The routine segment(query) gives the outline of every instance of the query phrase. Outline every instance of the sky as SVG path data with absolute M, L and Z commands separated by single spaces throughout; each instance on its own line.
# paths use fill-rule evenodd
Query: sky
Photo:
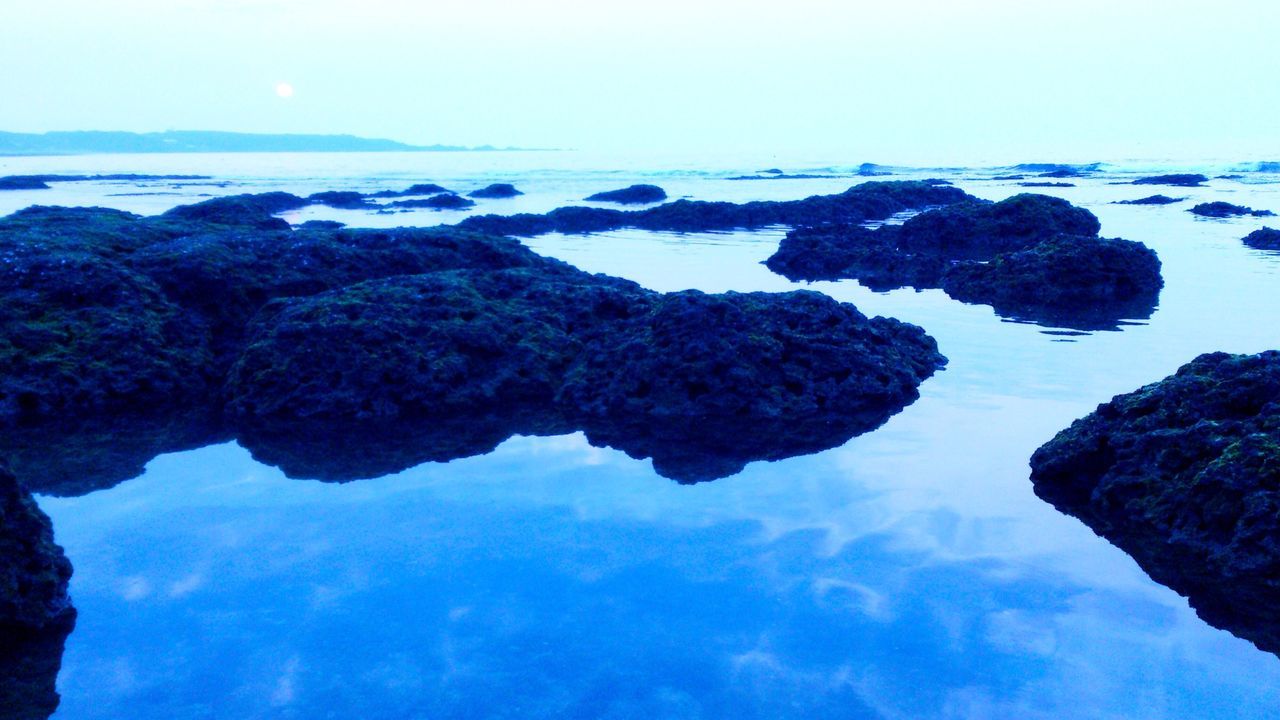
M 353 134 L 419 143 L 569 148 L 606 151 L 761 151 L 851 154 L 884 163 L 958 162 L 974 157 L 1007 160 L 1079 161 L 1135 159 L 1280 160 L 1279 4 L 1271 0 L 884 0 L 649 0 L 639 3 L 568 0 L 40 0 L 0 0 L 0 130 L 27 132 L 85 129 L 148 131 L 179 129 Z

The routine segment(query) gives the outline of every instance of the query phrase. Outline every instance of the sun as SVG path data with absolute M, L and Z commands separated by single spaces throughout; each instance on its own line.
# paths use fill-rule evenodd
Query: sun
M 294 89 L 292 85 L 286 82 L 279 82 L 275 87 L 275 91 L 278 96 L 285 99 L 290 98 L 294 95 Z

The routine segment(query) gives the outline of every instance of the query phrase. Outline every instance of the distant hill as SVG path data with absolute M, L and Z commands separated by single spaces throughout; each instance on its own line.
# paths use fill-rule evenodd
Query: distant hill
M 171 131 L 148 133 L 93 131 L 65 131 L 39 134 L 0 132 L 0 155 L 67 155 L 105 153 L 192 153 L 215 152 L 340 152 L 491 151 L 500 149 L 490 146 L 469 147 L 441 145 L 417 146 L 384 139 L 374 139 L 345 135 L 263 134 L 206 131 Z M 520 148 L 501 148 L 514 151 Z

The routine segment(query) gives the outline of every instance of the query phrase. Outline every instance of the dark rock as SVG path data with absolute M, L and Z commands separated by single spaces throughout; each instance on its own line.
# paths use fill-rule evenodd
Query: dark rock
M 1249 208 L 1220 201 L 1199 204 L 1190 209 L 1189 212 L 1204 217 L 1223 219 L 1248 215 L 1256 217 L 1274 216 L 1274 212 Z
M 1065 167 L 1041 173 L 1037 176 L 1043 178 L 1052 178 L 1059 179 L 1083 177 L 1086 173 L 1074 167 Z
M 645 184 L 638 184 L 621 189 L 597 193 L 587 197 L 585 200 L 599 202 L 609 202 L 621 204 L 647 204 L 661 202 L 667 198 L 666 192 L 658 186 Z
M 469 197 L 476 198 L 501 199 L 515 197 L 524 194 L 512 185 L 505 183 L 496 183 L 473 191 L 468 193 Z
M 1242 180 L 1245 176 L 1238 174 L 1225 174 L 1223 175 L 1215 176 L 1215 179 L 1238 180 Z
M 845 224 L 887 219 L 898 212 L 959 202 L 971 197 L 957 188 L 944 186 L 934 181 L 904 182 L 884 182 L 874 181 L 855 186 L 839 194 L 815 196 L 796 201 L 735 203 L 680 200 L 644 210 L 632 211 L 582 207 L 559 208 L 546 214 L 490 215 L 471 217 L 458 224 L 460 228 L 498 235 L 532 236 L 551 232 L 572 233 L 599 232 L 630 227 L 657 231 L 700 232 L 759 228 L 778 225 L 806 226 L 839 223 Z
M 375 198 L 383 198 L 432 195 L 452 192 L 439 185 L 427 183 L 428 184 L 415 184 L 402 191 L 396 191 L 386 190 L 370 194 L 368 197 Z
M 301 230 L 336 230 L 345 227 L 345 223 L 331 220 L 308 220 L 295 227 Z
M 366 209 L 376 207 L 376 205 L 369 202 L 364 194 L 352 191 L 327 191 L 312 194 L 306 199 L 312 204 L 324 205 L 338 209 Z
M 27 190 L 50 189 L 50 186 L 43 180 L 38 177 L 32 176 L 6 176 L 0 178 L 0 191 L 11 190 Z
M 77 248 L 67 248 L 27 242 L 20 236 L 6 236 L 0 247 L 0 413 L 0 427 L 16 422 L 90 412 L 122 412 L 134 408 L 189 402 L 207 391 L 210 383 L 208 338 L 202 327 L 166 297 L 156 283 L 117 260 Z
M 1002 254 L 987 262 L 961 262 L 950 268 L 943 277 L 942 287 L 948 295 L 963 302 L 991 305 L 1002 316 L 1079 329 L 1104 329 L 1113 327 L 1117 318 L 1147 318 L 1154 311 L 1163 283 L 1160 273 L 1161 264 L 1155 253 L 1143 244 L 1127 240 L 1061 235 L 1024 250 Z
M 54 540 L 50 520 L 38 507 L 28 491 L 4 467 L 0 465 L 0 708 L 5 718 L 44 720 L 55 711 L 59 703 L 56 682 L 66 637 L 74 627 L 76 612 L 67 593 L 72 566 Z
M 474 201 L 452 193 L 442 193 L 426 198 L 394 201 L 389 204 L 394 207 L 411 208 L 423 208 L 439 210 L 453 210 L 470 208 L 475 206 Z
M 66 590 L 73 569 L 60 548 L 54 541 L 51 524 L 29 493 L 8 470 L 0 465 L 0 633 L 17 628 L 38 631 L 73 621 L 74 612 Z
M 1000 181 L 1011 181 L 1024 180 L 1027 176 L 1020 174 L 1012 174 L 1008 175 L 1003 175 L 995 176 L 990 179 Z
M 1187 198 L 1175 198 L 1158 194 L 1137 199 L 1117 201 L 1115 204 L 1137 205 L 1163 205 L 1181 202 Z
M 776 253 L 764 262 L 770 269 L 793 280 L 828 280 L 853 277 L 875 291 L 908 286 L 921 289 L 941 287 L 960 301 L 992 305 L 1001 315 L 1079 329 L 1111 328 L 1122 318 L 1147 317 L 1152 312 L 1161 283 L 1156 255 L 1140 244 L 1096 239 L 1100 226 L 1094 214 L 1055 197 L 1023 194 L 995 203 L 972 200 L 921 213 L 899 227 L 887 226 L 874 230 L 854 225 L 799 228 L 787 234 Z
M 304 207 L 309 204 L 308 200 L 283 192 L 272 192 L 260 194 L 225 196 L 195 204 L 176 207 L 160 216 L 171 220 L 244 226 L 260 229 L 288 229 L 288 223 L 274 214 Z
M 1184 187 L 1199 187 L 1209 180 L 1207 177 L 1201 174 L 1194 174 L 1183 173 L 1179 174 L 1167 174 L 1140 178 L 1131 182 L 1135 185 L 1164 185 Z
M 1280 251 L 1280 230 L 1276 230 L 1268 227 L 1264 227 L 1250 233 L 1241 240 L 1247 246 L 1255 249 Z
M 1057 188 L 1075 187 L 1075 185 L 1071 183 L 1055 182 L 1022 182 L 1018 184 L 1022 187 Z
M 617 331 L 598 334 L 586 344 L 570 371 L 558 401 L 582 417 L 590 441 L 622 449 L 635 457 L 652 456 L 658 473 L 688 481 L 709 480 L 740 471 L 747 459 L 775 459 L 832 447 L 832 435 L 842 440 L 875 428 L 918 397 L 916 387 L 945 362 L 932 339 L 917 327 L 886 318 L 867 319 L 853 307 L 817 293 L 802 291 L 779 295 L 760 293 L 712 295 L 691 291 L 661 296 L 648 312 L 626 320 Z M 684 452 L 693 441 L 697 452 Z
M 1280 620 L 1274 611 L 1280 604 L 1280 442 L 1280 353 L 1270 351 L 1255 355 L 1212 354 L 1200 356 L 1170 377 L 1126 395 L 1118 396 L 1059 434 L 1033 454 L 1031 478 L 1037 494 L 1133 556 L 1150 577 L 1184 595 L 1204 620 L 1249 640 L 1265 651 L 1280 654 Z

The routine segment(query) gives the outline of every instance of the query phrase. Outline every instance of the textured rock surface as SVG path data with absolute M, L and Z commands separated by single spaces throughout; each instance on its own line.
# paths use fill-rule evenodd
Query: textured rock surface
M 1201 174 L 1197 174 L 1182 173 L 1180 174 L 1168 174 L 1139 178 L 1131 183 L 1135 185 L 1165 185 L 1183 187 L 1199 187 L 1209 180 L 1207 177 Z
M 495 183 L 468 193 L 468 196 L 474 198 L 501 199 L 515 197 L 524 194 L 509 183 Z
M 1039 449 L 1030 461 L 1036 494 L 1089 525 L 1093 530 L 1133 556 L 1154 579 L 1185 595 L 1204 620 L 1250 640 L 1265 651 L 1280 652 L 1280 477 L 1280 353 L 1271 351 L 1256 355 L 1207 354 L 1193 360 L 1171 377 L 1105 403 Z
M 1188 211 L 1194 214 L 1204 217 L 1223 219 L 1248 215 L 1258 217 L 1274 216 L 1273 212 L 1265 210 L 1259 210 L 1220 201 L 1198 204 Z
M 667 193 L 660 187 L 648 184 L 638 184 L 617 190 L 601 192 L 589 196 L 584 200 L 599 202 L 609 202 L 621 204 L 646 204 L 660 202 L 667 198 Z
M 960 202 L 971 198 L 964 192 L 936 181 L 890 182 L 873 181 L 857 185 L 839 194 L 816 196 L 794 201 L 763 201 L 740 203 L 679 200 L 643 210 L 631 211 L 583 207 L 563 207 L 545 214 L 487 215 L 468 218 L 459 224 L 460 228 L 498 235 L 533 236 L 552 232 L 571 233 L 599 232 L 629 227 L 662 231 L 697 232 L 759 228 L 777 225 L 805 226 L 837 223 L 846 224 L 886 219 L 899 212 Z
M 389 204 L 394 207 L 411 208 L 422 208 L 440 210 L 453 210 L 474 207 L 475 203 L 470 199 L 448 192 L 433 195 L 426 198 L 393 201 Z
M 54 543 L 52 528 L 48 517 L 39 509 L 29 493 L 5 467 L 0 466 L 0 633 L 15 627 L 35 631 L 71 622 L 75 615 L 67 594 L 67 586 L 72 570 L 60 547 Z
M 1241 240 L 1245 245 L 1256 249 L 1271 250 L 1280 250 L 1280 230 L 1273 229 L 1268 227 L 1264 227 L 1250 233 Z
M 1158 260 L 1152 251 L 1137 243 L 1096 238 L 1100 225 L 1093 214 L 1062 199 L 1023 193 L 997 203 L 969 200 L 915 215 L 900 226 L 885 226 L 874 230 L 851 224 L 800 228 L 789 233 L 765 265 L 792 280 L 823 280 L 854 278 L 876 291 L 908 286 L 920 289 L 940 287 L 960 301 L 992 305 L 1000 314 L 1057 325 L 1087 329 L 1111 327 L 1121 318 L 1150 316 L 1161 286 Z
M 1116 204 L 1135 205 L 1163 205 L 1176 203 L 1185 200 L 1185 198 L 1175 198 L 1158 194 L 1136 199 L 1117 201 Z

